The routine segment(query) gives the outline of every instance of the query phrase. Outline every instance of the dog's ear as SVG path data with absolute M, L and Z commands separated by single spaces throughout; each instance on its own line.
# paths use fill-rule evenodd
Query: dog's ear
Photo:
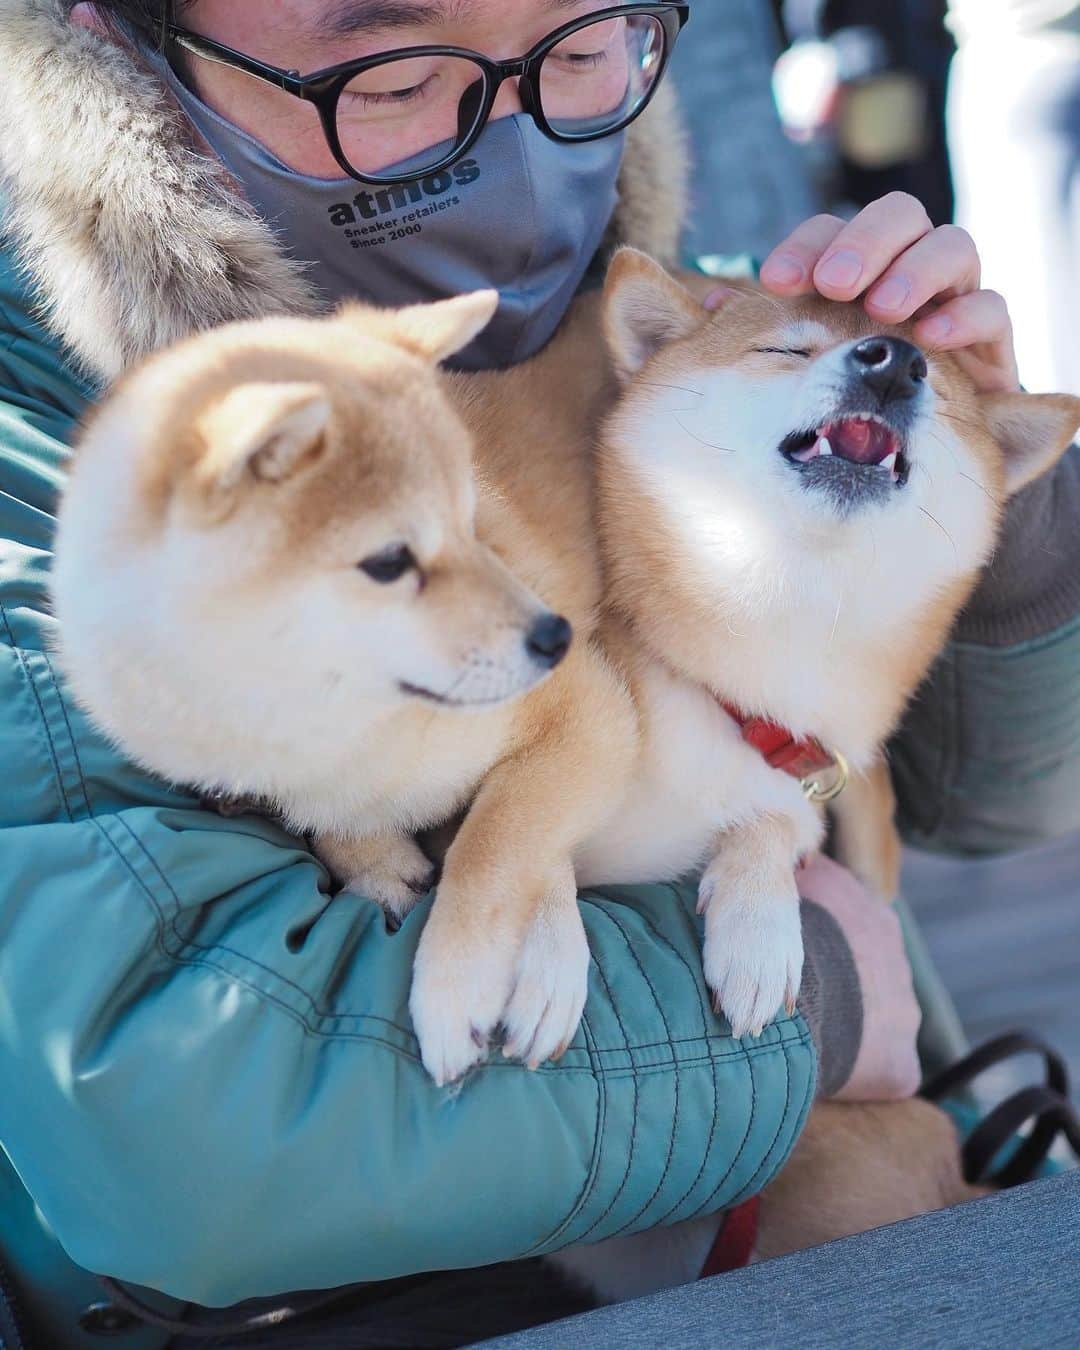
M 616 253 L 609 266 L 604 291 L 604 315 L 605 333 L 617 375 L 622 380 L 628 380 L 659 348 L 694 331 L 706 321 L 708 313 L 700 302 L 660 265 L 645 254 L 631 248 L 623 248 Z
M 194 426 L 202 448 L 192 478 L 207 517 L 217 519 L 227 512 L 243 484 L 250 481 L 281 482 L 313 464 L 323 454 L 332 407 L 326 390 L 316 382 L 253 382 L 235 386 L 203 412 Z
M 983 396 L 982 405 L 990 430 L 1005 454 L 1007 496 L 1013 495 L 1056 464 L 1075 437 L 1080 426 L 1080 398 L 1058 394 L 1037 395 L 1019 392 Z
M 442 301 L 405 307 L 389 314 L 389 335 L 402 346 L 437 364 L 466 347 L 490 322 L 499 304 L 499 292 L 493 288 L 464 294 Z

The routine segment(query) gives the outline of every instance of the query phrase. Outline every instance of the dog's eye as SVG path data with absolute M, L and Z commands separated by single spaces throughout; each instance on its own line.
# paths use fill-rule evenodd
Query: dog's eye
M 410 549 L 404 544 L 391 546 L 359 563 L 359 568 L 374 581 L 380 584 L 389 584 L 395 582 L 408 572 L 416 567 L 416 561 Z
M 758 354 L 775 354 L 791 356 L 808 359 L 811 357 L 812 353 L 809 349 L 799 348 L 760 347 L 751 349 L 752 352 Z

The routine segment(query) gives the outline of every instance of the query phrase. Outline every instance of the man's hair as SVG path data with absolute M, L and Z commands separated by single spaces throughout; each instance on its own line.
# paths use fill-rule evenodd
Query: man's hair
M 186 7 L 192 0 L 91 0 L 93 7 L 106 22 L 131 23 L 144 30 L 161 23 L 162 19 Z M 74 6 L 77 0 L 71 0 L 70 8 Z

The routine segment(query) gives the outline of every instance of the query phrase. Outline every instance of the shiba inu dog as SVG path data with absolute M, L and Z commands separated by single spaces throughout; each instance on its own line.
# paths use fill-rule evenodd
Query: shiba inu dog
M 162 352 L 122 380 L 83 430 L 59 518 L 53 586 L 63 665 L 77 697 L 128 754 L 161 776 L 211 792 L 264 799 L 293 829 L 317 836 L 317 849 L 340 880 L 401 919 L 435 879 L 413 834 L 467 811 L 449 853 L 416 961 L 411 1007 L 425 1065 L 443 1083 L 479 1059 L 497 1022 L 506 1028 L 506 1051 L 535 1062 L 557 1055 L 577 1027 L 586 992 L 588 948 L 575 897 L 572 853 L 615 803 L 609 786 L 625 777 L 635 746 L 635 722 L 627 694 L 589 639 L 600 596 L 587 476 L 592 403 L 605 381 L 602 345 L 574 357 L 575 381 L 558 349 L 543 360 L 540 385 L 564 390 L 556 404 L 513 397 L 520 377 L 500 380 L 500 411 L 474 414 L 491 434 L 478 447 L 449 399 L 436 363 L 471 340 L 496 309 L 493 291 L 392 313 L 352 307 L 324 320 L 278 319 L 227 326 Z
M 883 894 L 892 890 L 896 854 L 882 744 L 938 651 L 991 551 L 1005 499 L 1058 460 L 1080 423 L 1080 399 L 1017 393 L 978 396 L 954 356 L 919 350 L 908 328 L 882 329 L 859 308 L 814 299 L 781 303 L 752 289 L 734 290 L 715 314 L 646 256 L 626 250 L 615 257 L 607 279 L 604 322 L 622 392 L 602 434 L 597 464 L 599 527 L 607 576 L 605 648 L 628 677 L 642 725 L 642 748 L 627 794 L 578 859 L 581 880 L 642 881 L 705 869 L 700 886 L 706 977 L 736 1035 L 756 1031 L 798 993 L 803 953 L 793 866 L 822 839 L 822 817 L 806 783 L 770 763 L 744 732 L 756 720 L 797 742 L 836 752 L 872 784 L 839 812 L 841 852 Z

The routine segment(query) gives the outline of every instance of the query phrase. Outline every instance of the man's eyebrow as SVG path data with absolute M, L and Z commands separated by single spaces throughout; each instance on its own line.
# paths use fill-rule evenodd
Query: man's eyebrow
M 471 0 L 340 0 L 327 11 L 317 18 L 313 26 L 317 35 L 324 38 L 338 38 L 360 33 L 373 33 L 385 30 L 412 26 L 445 24 L 461 17 L 472 7 Z
M 474 0 L 338 0 L 330 9 L 315 20 L 313 27 L 317 36 L 331 39 L 412 26 L 433 26 L 444 25 L 467 18 Z M 544 7 L 553 11 L 570 9 L 581 5 L 582 0 L 546 0 Z

